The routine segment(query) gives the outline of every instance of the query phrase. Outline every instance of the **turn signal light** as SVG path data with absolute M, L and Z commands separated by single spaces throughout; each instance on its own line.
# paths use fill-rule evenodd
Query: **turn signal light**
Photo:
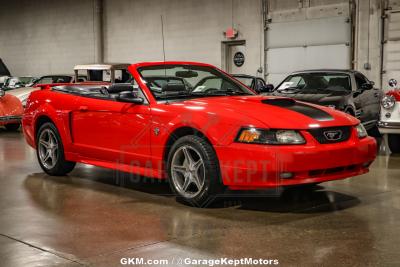
M 244 129 L 241 133 L 238 139 L 238 141 L 243 142 L 251 143 L 259 139 L 261 133 L 255 129 Z

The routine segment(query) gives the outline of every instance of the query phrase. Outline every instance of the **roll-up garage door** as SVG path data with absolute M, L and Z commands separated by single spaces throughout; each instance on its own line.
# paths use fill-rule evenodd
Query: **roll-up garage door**
M 351 44 L 352 34 L 351 22 L 348 11 L 334 15 L 328 12 L 327 16 L 318 16 L 309 18 L 306 10 L 304 19 L 298 18 L 293 20 L 287 15 L 287 21 L 276 14 L 268 21 L 266 33 L 266 80 L 270 83 L 277 85 L 280 82 L 291 72 L 306 69 L 329 68 L 347 69 L 351 67 L 352 53 Z M 341 6 L 342 10 L 346 10 L 346 7 Z M 277 22 L 274 17 L 278 18 Z
M 385 91 L 389 89 L 388 84 L 389 79 L 395 79 L 400 83 L 400 10 L 391 10 L 386 13 L 385 20 L 384 40 L 383 53 L 383 64 L 382 87 Z

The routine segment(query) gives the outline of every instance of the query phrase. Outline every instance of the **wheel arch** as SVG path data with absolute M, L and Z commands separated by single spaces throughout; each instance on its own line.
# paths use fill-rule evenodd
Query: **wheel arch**
M 208 137 L 201 131 L 193 127 L 187 126 L 183 126 L 174 130 L 170 133 L 164 146 L 163 158 L 164 168 L 166 165 L 166 161 L 167 163 L 169 153 L 173 145 L 179 138 L 190 135 L 194 135 L 203 138 L 206 142 L 210 144 L 213 149 L 214 149 L 214 147 L 212 143 Z
M 37 137 L 38 131 L 43 124 L 48 123 L 53 123 L 55 126 L 55 123 L 49 116 L 45 115 L 39 115 L 37 119 L 35 121 L 34 126 L 35 142 Z
M 344 112 L 349 114 L 353 116 L 354 118 L 356 114 L 355 109 L 353 106 L 349 105 L 345 107 Z

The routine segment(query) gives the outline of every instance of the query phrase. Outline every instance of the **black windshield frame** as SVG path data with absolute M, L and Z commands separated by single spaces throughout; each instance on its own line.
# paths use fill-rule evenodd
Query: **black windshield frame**
M 239 95 L 256 95 L 252 90 L 242 84 L 232 77 L 217 69 L 210 66 L 174 64 L 152 65 L 139 67 L 137 70 L 141 78 L 146 82 L 146 86 L 150 92 L 157 101 L 173 100 L 186 99 L 192 99 L 206 97 L 230 96 Z M 213 75 L 217 78 L 221 79 L 222 82 L 226 82 L 234 85 L 240 92 L 231 91 L 229 90 L 225 91 L 223 90 L 214 94 L 205 94 L 194 92 L 197 86 L 203 79 L 194 84 L 184 78 L 167 74 L 167 70 L 175 69 L 173 68 L 181 68 L 188 71 L 199 71 L 208 72 Z M 144 72 L 149 70 L 160 71 L 164 72 L 164 76 L 167 78 L 176 77 L 177 79 L 181 79 L 185 81 L 185 83 L 193 86 L 190 90 L 180 92 L 175 94 L 165 95 L 161 96 L 156 94 L 150 87 L 147 83 L 147 78 L 155 76 L 153 75 L 144 75 L 143 71 Z

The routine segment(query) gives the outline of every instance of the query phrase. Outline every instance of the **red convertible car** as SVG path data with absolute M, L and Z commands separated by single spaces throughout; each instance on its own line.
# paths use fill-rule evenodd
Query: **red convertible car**
M 27 142 L 36 149 L 39 162 L 43 170 L 50 175 L 64 175 L 71 171 L 78 162 L 114 169 L 142 176 L 169 180 L 172 190 L 183 200 L 192 204 L 203 205 L 226 187 L 235 190 L 251 190 L 291 185 L 312 184 L 349 177 L 366 173 L 376 156 L 377 147 L 375 139 L 368 137 L 364 128 L 356 118 L 330 108 L 305 103 L 282 97 L 259 96 L 231 76 L 211 65 L 186 62 L 135 63 L 128 68 L 132 77 L 128 84 L 100 85 L 66 85 L 33 92 L 29 98 L 23 118 L 23 129 Z

